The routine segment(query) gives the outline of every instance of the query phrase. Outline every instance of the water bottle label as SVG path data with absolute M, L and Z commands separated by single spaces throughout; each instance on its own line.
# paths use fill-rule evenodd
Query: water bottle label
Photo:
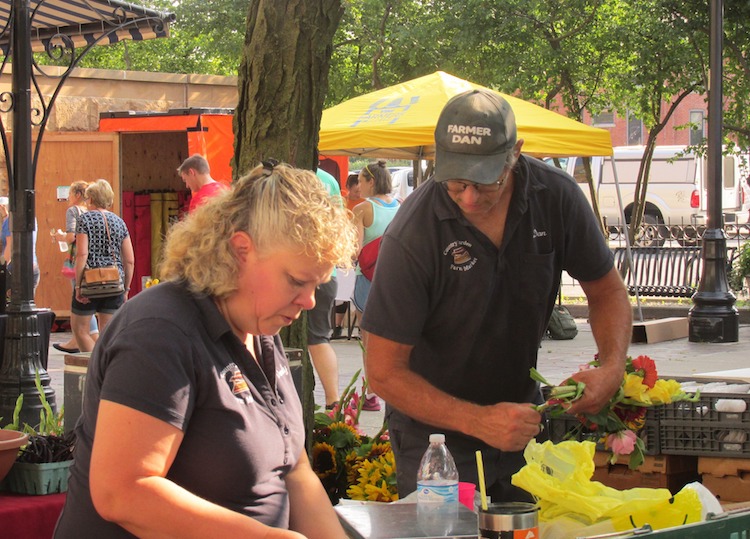
M 433 485 L 417 484 L 417 495 L 418 503 L 458 503 L 458 484 L 438 485 Z

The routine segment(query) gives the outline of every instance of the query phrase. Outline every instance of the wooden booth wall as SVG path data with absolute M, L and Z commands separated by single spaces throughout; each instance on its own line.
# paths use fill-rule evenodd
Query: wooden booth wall
M 185 190 L 185 184 L 177 174 L 176 169 L 189 156 L 186 132 L 121 133 L 122 175 L 122 190 L 139 192 L 150 191 Z
M 132 133 L 96 132 L 49 132 L 44 135 L 36 177 L 36 211 L 39 228 L 36 248 L 39 261 L 41 276 L 35 299 L 37 307 L 51 308 L 59 318 L 69 316 L 72 290 L 69 281 L 61 275 L 60 270 L 67 253 L 61 253 L 57 243 L 50 237 L 50 230 L 65 229 L 66 200 L 57 201 L 55 189 L 59 186 L 68 186 L 75 180 L 93 181 L 101 177 L 109 181 L 115 193 L 115 200 L 112 211 L 127 220 L 137 257 L 146 248 L 150 253 L 139 257 L 151 269 L 138 270 L 132 285 L 134 293 L 140 290 L 140 276 L 155 274 L 154 268 L 158 262 L 161 245 L 159 240 L 166 232 L 170 218 L 174 220 L 173 211 L 167 216 L 167 205 L 177 202 L 164 203 L 164 221 L 154 216 L 162 212 L 160 203 L 151 204 L 153 209 L 148 220 L 149 228 L 152 220 L 156 225 L 148 231 L 136 226 L 126 218 L 122 201 L 134 194 L 145 194 L 158 201 L 165 192 L 179 194 L 181 200 L 187 189 L 175 170 L 188 155 L 186 132 Z M 138 238 L 149 236 L 148 246 L 139 245 Z M 143 267 L 136 259 L 136 269 Z
M 102 177 L 111 183 L 115 194 L 114 211 L 120 211 L 120 182 L 118 135 L 114 133 L 84 132 L 49 132 L 44 135 L 37 166 L 35 187 L 36 197 L 36 212 L 38 228 L 36 250 L 40 268 L 40 281 L 34 301 L 38 307 L 50 308 L 59 316 L 69 316 L 72 293 L 71 282 L 61 275 L 60 271 L 67 253 L 60 252 L 57 242 L 50 235 L 50 230 L 65 229 L 65 215 L 67 208 L 67 200 L 57 200 L 57 186 L 69 186 L 74 180 L 93 181 Z

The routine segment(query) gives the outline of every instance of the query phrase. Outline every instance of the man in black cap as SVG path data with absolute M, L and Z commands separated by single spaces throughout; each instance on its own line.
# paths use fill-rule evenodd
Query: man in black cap
M 396 459 L 399 493 L 402 497 L 415 490 L 417 469 L 431 432 L 444 432 L 462 480 L 477 483 L 476 450 L 482 450 L 487 490 L 493 501 L 525 500 L 529 495 L 510 484 L 510 477 L 524 464 L 522 450 L 540 431 L 540 416 L 529 404 L 542 402 L 538 385 L 529 377 L 556 298 L 563 269 L 579 281 L 587 296 L 591 328 L 599 349 L 600 368 L 576 373 L 573 377 L 587 384 L 584 395 L 570 411 L 598 413 L 620 386 L 632 329 L 631 309 L 627 293 L 587 200 L 570 176 L 535 159 L 522 155 L 512 108 L 499 94 L 488 90 L 474 90 L 453 97 L 442 110 L 435 132 L 436 154 L 435 175 L 408 197 L 383 237 L 377 270 L 361 326 L 371 334 L 367 351 L 367 369 L 370 386 L 387 402 L 387 418 Z

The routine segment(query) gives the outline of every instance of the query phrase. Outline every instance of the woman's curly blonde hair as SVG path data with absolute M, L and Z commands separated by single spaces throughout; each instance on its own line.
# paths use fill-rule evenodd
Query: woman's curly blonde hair
M 282 164 L 273 166 L 267 164 L 257 167 L 237 182 L 232 189 L 226 190 L 209 199 L 191 213 L 189 217 L 173 226 L 166 239 L 163 261 L 159 269 L 162 280 L 185 281 L 193 292 L 223 297 L 237 289 L 238 263 L 229 243 L 234 232 L 243 231 L 250 236 L 261 254 L 268 254 L 281 247 L 298 248 L 300 253 L 345 269 L 352 268 L 352 259 L 356 252 L 357 232 L 340 200 L 332 199 L 314 173 Z

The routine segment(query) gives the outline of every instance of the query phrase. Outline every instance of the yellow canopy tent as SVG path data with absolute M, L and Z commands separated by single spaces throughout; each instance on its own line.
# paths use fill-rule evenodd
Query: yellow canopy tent
M 443 106 L 453 96 L 471 89 L 484 87 L 439 71 L 432 74 L 354 98 L 325 110 L 322 116 L 319 145 L 320 152 L 329 155 L 345 155 L 417 160 L 434 158 L 434 129 Z M 511 96 L 499 93 L 509 102 L 515 113 L 519 137 L 525 140 L 522 152 L 537 156 L 587 156 L 612 155 L 611 137 L 608 131 L 588 126 L 546 109 Z

